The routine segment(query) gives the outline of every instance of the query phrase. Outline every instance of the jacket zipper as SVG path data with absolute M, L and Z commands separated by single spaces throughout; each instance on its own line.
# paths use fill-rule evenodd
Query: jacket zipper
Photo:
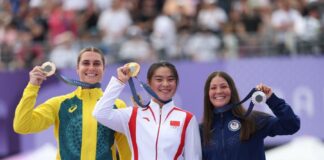
M 162 108 L 160 108 L 159 118 L 160 116 L 159 121 L 159 123 L 157 136 L 155 149 L 156 151 L 156 157 L 155 155 L 156 159 L 155 157 L 156 160 L 158 159 L 158 143 L 160 130 L 161 122 Z
M 223 153 L 224 157 L 224 160 L 228 159 L 227 158 L 226 154 L 226 150 L 225 146 L 226 148 L 225 141 L 224 126 L 224 116 L 222 112 L 221 114 L 221 127 L 222 139 L 223 151 L 224 155 Z

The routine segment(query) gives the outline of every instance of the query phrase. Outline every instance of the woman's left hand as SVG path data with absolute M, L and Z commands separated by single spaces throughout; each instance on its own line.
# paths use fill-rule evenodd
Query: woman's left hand
M 261 91 L 264 92 L 267 98 L 268 99 L 272 94 L 273 93 L 271 88 L 270 87 L 265 85 L 261 83 L 257 85 L 256 88 L 256 89 Z

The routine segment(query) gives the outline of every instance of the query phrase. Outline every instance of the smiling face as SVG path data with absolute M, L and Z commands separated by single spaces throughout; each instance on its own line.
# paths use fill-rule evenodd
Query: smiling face
M 78 61 L 77 70 L 78 76 L 79 74 L 80 81 L 93 84 L 96 83 L 100 82 L 102 80 L 104 69 L 104 65 L 103 56 L 99 53 L 93 50 L 87 50 L 83 52 L 82 51 Z
M 209 98 L 211 103 L 212 103 L 215 108 L 220 107 L 222 107 L 230 102 L 231 98 L 231 91 L 230 87 L 228 83 L 223 77 L 219 76 L 215 76 L 211 81 L 210 83 L 209 92 Z
M 172 98 L 176 91 L 177 85 L 177 81 L 174 75 L 171 70 L 167 67 L 160 67 L 156 69 L 152 77 L 149 82 L 149 84 L 152 89 L 158 96 L 161 100 L 166 101 Z M 153 99 L 155 102 L 160 103 L 157 99 L 156 101 L 153 97 Z

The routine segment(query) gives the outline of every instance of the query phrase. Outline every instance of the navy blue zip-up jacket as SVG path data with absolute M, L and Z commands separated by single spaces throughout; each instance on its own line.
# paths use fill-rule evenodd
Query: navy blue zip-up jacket
M 266 102 L 276 117 L 268 115 L 260 116 L 255 118 L 257 127 L 257 131 L 251 136 L 249 140 L 240 141 L 240 136 L 241 120 L 233 115 L 231 111 L 226 112 L 215 115 L 212 132 L 213 132 L 210 142 L 207 146 L 202 144 L 203 160 L 265 160 L 264 139 L 268 136 L 272 137 L 278 135 L 289 135 L 293 134 L 299 130 L 300 126 L 300 119 L 296 116 L 291 108 L 284 100 L 279 98 L 273 93 Z M 203 136 L 202 138 L 201 138 L 203 143 Z M 201 130 L 202 133 L 202 127 Z

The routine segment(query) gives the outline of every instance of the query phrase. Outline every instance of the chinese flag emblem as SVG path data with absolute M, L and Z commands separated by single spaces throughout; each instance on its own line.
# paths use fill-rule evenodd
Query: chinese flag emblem
M 175 121 L 171 120 L 170 123 L 171 126 L 176 127 L 180 126 L 180 121 Z

